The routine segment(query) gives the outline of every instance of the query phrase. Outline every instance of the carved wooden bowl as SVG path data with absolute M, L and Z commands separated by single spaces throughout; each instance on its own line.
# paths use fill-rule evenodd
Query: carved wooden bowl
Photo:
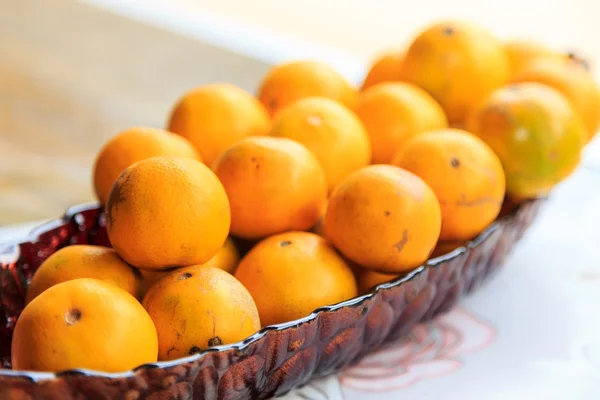
M 96 205 L 85 205 L 71 208 L 63 218 L 45 224 L 32 232 L 24 242 L 0 245 L 0 355 L 4 369 L 0 369 L 0 397 L 11 399 L 245 399 L 267 398 L 284 394 L 314 378 L 330 374 L 340 370 L 383 345 L 403 338 L 417 324 L 452 308 L 461 297 L 473 290 L 502 265 L 503 261 L 534 219 L 543 200 L 527 201 L 513 208 L 507 205 L 502 216 L 474 240 L 446 255 L 432 259 L 406 276 L 378 286 L 369 293 L 339 304 L 320 308 L 302 319 L 265 328 L 240 343 L 215 347 L 182 359 L 143 365 L 127 373 L 107 374 L 91 371 L 76 370 L 57 373 L 37 373 L 10 370 L 10 341 L 15 322 L 23 307 L 26 288 L 31 277 L 42 261 L 58 249 L 67 245 L 88 243 L 108 246 L 103 213 Z

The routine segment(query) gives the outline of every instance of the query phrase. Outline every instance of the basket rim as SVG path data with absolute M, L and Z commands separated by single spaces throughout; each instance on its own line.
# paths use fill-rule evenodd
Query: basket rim
M 158 368 L 164 369 L 198 361 L 210 353 L 215 352 L 235 351 L 243 353 L 249 346 L 258 341 L 272 331 L 279 331 L 297 327 L 303 324 L 315 321 L 320 314 L 333 312 L 345 307 L 356 307 L 376 296 L 380 291 L 396 287 L 412 281 L 424 273 L 442 263 L 451 261 L 469 252 L 470 249 L 480 246 L 502 225 L 507 223 L 517 215 L 521 209 L 531 204 L 545 201 L 546 197 L 527 199 L 518 205 L 508 213 L 491 223 L 487 228 L 474 238 L 448 253 L 428 260 L 423 264 L 415 268 L 406 274 L 375 286 L 369 292 L 347 300 L 331 305 L 319 307 L 305 317 L 288 322 L 265 326 L 250 336 L 238 342 L 211 347 L 189 356 L 167 361 L 160 361 L 143 364 L 133 369 L 124 372 L 112 373 L 86 369 L 74 369 L 57 372 L 43 372 L 23 370 L 16 370 L 0 368 L 0 377 L 17 379 L 24 378 L 34 382 L 38 382 L 55 379 L 67 376 L 84 376 L 108 379 L 129 378 L 144 370 Z M 62 217 L 51 219 L 33 228 L 28 234 L 0 244 L 0 255 L 4 249 L 28 243 L 35 243 L 39 241 L 41 235 L 70 223 L 79 213 L 101 208 L 98 202 L 88 202 L 69 207 Z

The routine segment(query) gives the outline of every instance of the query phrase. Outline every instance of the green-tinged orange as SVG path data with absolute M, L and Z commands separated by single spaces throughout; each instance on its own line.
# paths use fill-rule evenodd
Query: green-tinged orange
M 549 60 L 542 59 L 531 63 L 517 75 L 512 78 L 513 82 L 536 82 L 545 84 L 558 90 L 571 102 L 575 110 L 580 116 L 587 130 L 587 142 L 595 135 L 600 126 L 600 88 L 589 71 L 578 60 L 566 57 Z
M 470 118 L 467 129 L 481 138 L 496 152 L 505 169 L 507 194 L 522 198 L 531 198 L 545 195 L 557 184 L 569 176 L 576 168 L 580 160 L 580 153 L 586 139 L 586 130 L 584 124 L 567 99 L 558 91 L 548 86 L 537 83 L 524 83 L 512 85 L 499 89 L 486 99 Z

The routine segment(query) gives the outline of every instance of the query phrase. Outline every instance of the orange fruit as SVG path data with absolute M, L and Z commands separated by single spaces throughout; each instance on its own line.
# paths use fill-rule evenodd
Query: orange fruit
M 446 255 L 459 248 L 466 245 L 466 241 L 439 241 L 430 258 L 440 257 Z
M 231 237 L 228 237 L 224 244 L 221 248 L 210 260 L 203 264 L 204 266 L 208 267 L 212 267 L 216 268 L 221 269 L 229 273 L 233 273 L 238 264 L 240 259 L 240 255 L 238 250 L 236 246 Z
M 544 196 L 557 184 L 569 176 L 579 163 L 581 150 L 586 138 L 586 131 L 582 121 L 566 98 L 555 89 L 539 83 L 521 83 L 507 86 L 496 91 L 488 97 L 473 114 L 468 125 L 468 130 L 483 139 L 494 151 L 502 162 L 506 177 L 506 189 L 508 194 L 514 197 L 525 198 Z
M 200 266 L 196 265 L 176 270 L 160 279 L 148 292 L 143 300 L 143 304 L 154 322 L 158 333 L 159 349 L 158 356 L 159 360 L 169 360 L 193 354 L 209 347 L 241 341 L 260 329 L 259 314 L 252 298 L 244 286 L 230 274 L 220 269 Z
M 134 164 L 125 170 L 115 183 L 109 197 L 106 208 L 107 224 L 107 233 L 112 244 L 122 258 L 138 268 L 151 269 L 165 269 L 176 266 L 182 266 L 206 262 L 217 253 L 227 239 L 230 222 L 230 213 L 228 200 L 224 188 L 212 171 L 199 161 L 189 158 L 154 157 Z
M 401 74 L 404 80 L 411 82 L 425 89 L 442 105 L 451 123 L 463 123 L 469 111 L 491 92 L 506 83 L 509 77 L 509 61 L 502 44 L 486 30 L 477 26 L 460 22 L 442 22 L 430 26 L 417 36 L 408 49 L 403 63 Z
M 300 100 L 288 106 L 279 112 L 275 118 L 270 135 L 274 137 L 286 137 L 294 140 L 306 146 L 316 157 L 323 168 L 328 184 L 329 190 L 333 189 L 345 176 L 354 171 L 369 164 L 371 157 L 371 147 L 369 138 L 361 122 L 351 110 L 336 101 L 321 97 L 309 97 Z
M 119 257 L 113 249 L 101 246 L 87 245 L 70 245 L 55 252 L 43 262 L 35 273 L 28 287 L 26 298 L 26 305 L 40 294 L 49 288 L 59 283 L 79 278 L 93 278 L 110 283 L 124 290 L 137 298 L 140 294 L 140 277 L 138 272 Z
M 378 83 L 385 82 L 394 82 L 402 80 L 401 73 L 401 68 L 404 57 L 404 53 L 399 51 L 395 51 L 393 52 L 388 52 L 380 56 L 374 61 L 366 75 L 362 85 L 361 89 L 365 90 Z
M 307 316 L 317 308 L 347 300 L 357 295 L 356 282 L 351 270 L 340 255 L 321 236 L 308 232 L 288 232 L 272 236 L 258 243 L 241 261 L 234 276 L 249 290 L 255 300 L 263 325 L 269 325 L 291 321 Z
M 577 61 L 569 58 L 562 58 L 551 60 L 541 60 L 531 63 L 519 74 L 513 77 L 512 82 L 536 82 L 545 84 L 554 88 L 561 92 L 572 104 L 575 110 L 580 116 L 587 129 L 587 142 L 595 135 L 599 128 L 600 120 L 600 88 L 589 71 Z
M 448 129 L 426 133 L 412 139 L 405 146 L 394 158 L 393 164 L 415 174 L 425 181 L 434 192 L 440 203 L 442 216 L 440 240 L 464 240 L 471 239 L 485 229 L 499 214 L 505 194 L 505 177 L 500 160 L 489 146 L 481 139 L 465 131 L 457 129 Z
M 247 239 L 255 239 L 290 230 L 306 230 L 313 226 L 319 218 L 320 210 L 327 197 L 327 186 L 324 172 L 315 156 L 304 146 L 290 139 L 269 137 L 254 137 L 242 140 L 225 151 L 215 164 L 214 171 L 225 187 L 231 207 L 231 234 Z
M 220 153 L 242 138 L 249 136 L 262 135 L 267 134 L 270 124 L 269 117 L 265 108 L 254 96 L 242 89 L 230 84 L 208 84 L 189 91 L 177 102 L 172 111 L 168 125 L 170 130 L 190 140 L 198 149 L 207 165 L 211 166 Z
M 104 205 L 108 199 L 109 193 L 115 181 L 124 170 L 134 163 L 145 159 L 158 156 L 190 157 L 202 161 L 201 157 L 192 144 L 184 138 L 164 130 L 146 127 L 133 127 L 118 134 L 109 140 L 99 152 L 95 161 L 93 176 L 95 192 L 100 203 Z
M 370 137 L 372 146 L 372 160 L 373 164 L 390 163 L 394 154 L 411 138 L 425 131 L 446 128 L 449 124 L 441 106 L 428 94 L 423 90 L 413 85 L 406 83 L 395 82 L 378 84 L 364 91 L 359 98 L 355 111 L 358 116 L 363 123 Z
M 312 232 L 318 235 L 323 236 L 324 236 L 324 219 L 326 214 L 328 202 L 326 202 L 328 201 L 324 202 L 321 208 L 320 215 L 316 223 L 310 230 Z
M 504 47 L 508 57 L 511 77 L 517 75 L 527 68 L 530 63 L 542 59 L 546 59 L 564 57 L 566 56 L 550 49 L 542 44 L 533 41 L 525 40 L 512 40 L 505 43 Z
M 26 306 L 17 321 L 14 331 L 11 356 L 13 369 L 22 370 L 57 372 L 72 369 L 87 369 L 108 372 L 120 372 L 129 370 L 143 364 L 157 361 L 158 347 L 157 333 L 152 321 L 147 313 L 137 300 L 127 292 L 111 284 L 96 279 L 80 278 L 56 284 L 39 295 Z
M 416 267 L 425 262 L 434 248 L 439 237 L 441 226 L 441 215 L 440 206 L 434 193 L 425 182 L 412 173 L 391 165 L 372 165 L 350 174 L 334 191 L 330 197 L 324 224 L 325 235 L 348 259 L 363 267 L 385 273 L 399 273 Z
M 273 67 L 263 78 L 258 91 L 258 97 L 267 109 L 270 115 L 274 116 L 280 109 L 302 98 L 316 96 L 330 98 L 352 108 L 356 99 L 356 89 L 340 74 L 327 64 L 321 62 L 300 60 L 284 63 Z
M 367 293 L 374 288 L 380 284 L 389 282 L 395 279 L 401 275 L 395 274 L 388 274 L 382 273 L 372 270 L 364 269 L 360 269 L 356 274 L 357 281 L 359 294 L 363 294 Z

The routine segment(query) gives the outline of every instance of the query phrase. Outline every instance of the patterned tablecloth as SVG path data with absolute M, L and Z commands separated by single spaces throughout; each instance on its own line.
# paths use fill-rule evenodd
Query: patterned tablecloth
M 503 399 L 588 400 L 600 399 L 600 223 L 600 138 L 587 149 L 584 163 L 574 175 L 555 190 L 537 221 L 524 238 L 500 274 L 453 310 L 430 323 L 418 326 L 404 343 L 378 351 L 339 375 L 316 381 L 287 395 L 285 399 L 365 400 L 387 398 L 463 400 L 468 399 L 499 400 Z M 28 231 L 32 224 L 0 228 L 0 242 Z

